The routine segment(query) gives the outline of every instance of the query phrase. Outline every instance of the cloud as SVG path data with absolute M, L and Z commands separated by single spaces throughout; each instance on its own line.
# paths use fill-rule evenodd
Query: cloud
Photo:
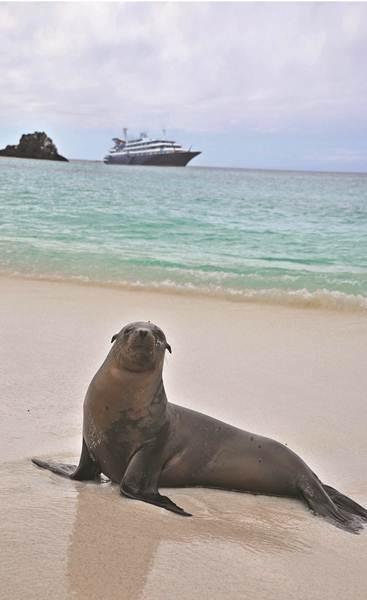
M 229 128 L 256 131 L 293 131 L 299 128 L 327 128 L 343 121 L 357 128 L 367 123 L 366 91 L 367 83 L 363 67 L 367 57 L 367 5 L 360 3 L 26 3 L 2 3 L 0 7 L 0 73 L 2 88 L 0 99 L 0 117 L 4 123 L 28 114 L 68 127 L 99 128 L 127 124 L 133 128 L 165 126 L 206 132 L 225 131 Z

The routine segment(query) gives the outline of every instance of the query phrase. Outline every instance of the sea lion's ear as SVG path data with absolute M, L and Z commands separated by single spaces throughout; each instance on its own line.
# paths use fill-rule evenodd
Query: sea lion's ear
M 118 336 L 118 334 L 114 334 L 111 340 L 111 344 L 115 341 Z
M 166 346 L 165 346 L 167 350 L 168 350 L 170 354 L 172 354 L 172 350 L 170 345 L 166 342 Z

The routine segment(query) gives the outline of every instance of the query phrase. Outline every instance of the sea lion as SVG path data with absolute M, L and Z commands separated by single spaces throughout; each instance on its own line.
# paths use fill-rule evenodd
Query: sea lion
M 163 383 L 162 374 L 165 351 L 172 351 L 162 330 L 151 322 L 134 322 L 123 327 L 120 332 L 112 337 L 113 345 L 104 362 L 93 378 L 88 388 L 84 403 L 83 436 L 81 457 L 78 466 L 49 462 L 34 458 L 33 463 L 56 473 L 78 481 L 97 479 L 101 473 L 120 485 L 121 495 L 156 505 L 184 516 L 192 516 L 167 497 L 160 495 L 159 487 L 188 487 L 197 486 L 260 494 L 302 498 L 315 514 L 324 516 L 337 526 L 351 532 L 357 532 L 367 520 L 367 510 L 333 488 L 323 484 L 302 459 L 286 446 L 274 440 L 247 432 L 195 411 L 168 402 Z

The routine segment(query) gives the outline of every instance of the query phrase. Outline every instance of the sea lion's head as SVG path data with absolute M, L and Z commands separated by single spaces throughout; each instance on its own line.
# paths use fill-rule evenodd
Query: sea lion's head
M 159 327 L 152 323 L 139 321 L 128 324 L 112 337 L 111 343 L 114 343 L 114 352 L 120 367 L 132 371 L 146 371 L 162 367 L 166 348 L 171 354 L 171 348 L 167 341 L 164 333 Z

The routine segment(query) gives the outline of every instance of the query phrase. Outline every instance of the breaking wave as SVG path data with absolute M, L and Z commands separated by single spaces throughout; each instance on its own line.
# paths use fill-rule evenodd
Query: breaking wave
M 103 287 L 132 291 L 171 294 L 177 294 L 185 296 L 191 296 L 204 297 L 234 302 L 252 303 L 287 306 L 298 308 L 323 309 L 340 311 L 367 312 L 367 297 L 362 295 L 355 295 L 342 292 L 323 289 L 311 291 L 305 288 L 296 290 L 289 290 L 273 288 L 261 289 L 254 289 L 248 288 L 240 289 L 226 288 L 218 286 L 205 286 L 195 285 L 191 283 L 179 284 L 169 279 L 161 281 L 119 280 L 93 280 L 85 276 L 67 276 L 55 274 L 30 274 L 0 270 L 0 276 L 6 277 L 83 285 Z

